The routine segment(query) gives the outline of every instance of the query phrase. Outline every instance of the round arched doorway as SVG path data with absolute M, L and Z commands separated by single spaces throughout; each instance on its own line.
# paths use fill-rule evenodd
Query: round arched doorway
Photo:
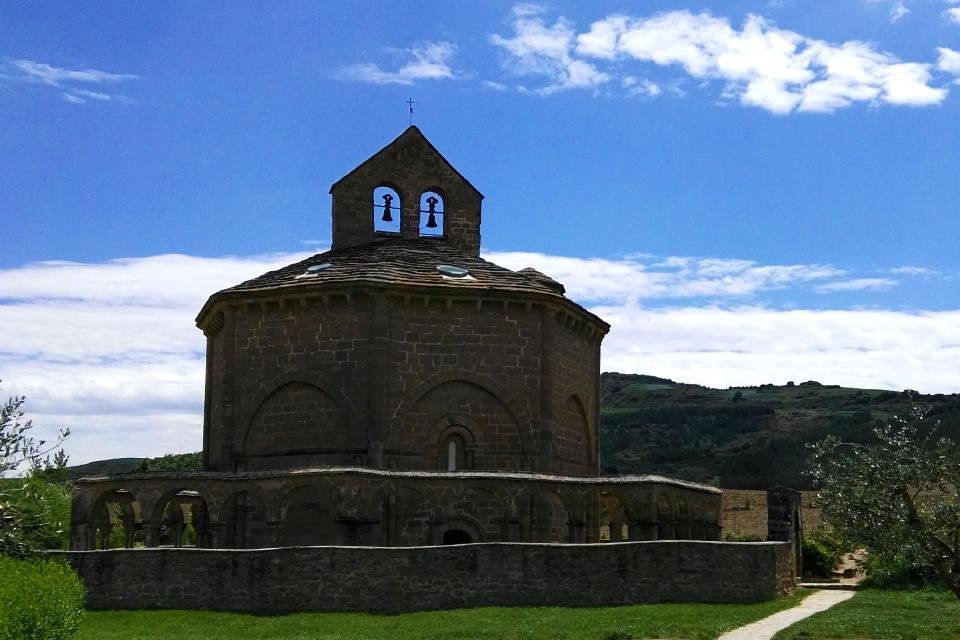
M 462 529 L 449 529 L 443 532 L 443 545 L 449 545 L 468 544 L 473 542 L 473 538 L 470 533 Z

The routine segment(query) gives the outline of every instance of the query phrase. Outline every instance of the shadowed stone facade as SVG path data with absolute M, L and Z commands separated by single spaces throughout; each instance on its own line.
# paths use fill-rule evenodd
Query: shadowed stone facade
M 473 543 L 552 543 L 536 553 L 495 546 L 469 556 L 484 563 L 502 550 L 530 562 L 567 562 L 559 546 L 605 542 L 720 539 L 721 492 L 715 488 L 654 476 L 599 476 L 599 399 L 600 343 L 610 326 L 565 296 L 563 285 L 532 269 L 511 271 L 479 258 L 482 195 L 445 160 L 414 126 L 333 185 L 333 245 L 331 250 L 211 295 L 196 319 L 208 342 L 202 473 L 124 474 L 80 480 L 73 504 L 71 548 L 80 551 L 124 546 L 239 549 L 339 545 L 358 567 L 377 572 L 375 547 L 411 547 Z M 96 606 L 123 605 L 115 599 L 118 581 L 137 580 L 121 574 L 122 555 L 102 562 L 81 553 L 71 557 L 94 592 Z M 617 566 L 632 562 L 642 571 L 667 571 L 654 546 L 635 551 L 625 550 L 597 558 Z M 132 549 L 130 569 L 148 571 L 193 561 L 185 556 L 145 556 Z M 240 563 L 274 562 L 224 553 L 191 557 L 215 570 Z M 402 610 L 406 605 L 375 607 L 372 599 L 343 596 L 332 608 Z M 402 567 L 419 576 L 407 555 L 390 555 L 392 578 L 403 583 Z M 290 608 L 246 601 L 230 609 L 266 611 Z M 784 570 L 777 551 L 764 555 L 766 568 L 778 575 Z M 692 599 L 697 579 L 668 592 Z M 721 547 L 690 546 L 712 563 Z M 568 552 L 588 572 L 593 552 Z M 439 567 L 468 561 L 454 556 L 435 556 Z M 476 574 L 494 585 L 497 564 Z M 598 602 L 620 602 L 617 589 L 614 585 Z M 480 595 L 455 602 L 478 604 L 500 600 Z M 140 603 L 152 593 L 146 586 L 130 601 Z M 545 598 L 541 602 L 572 602 L 571 597 Z M 552 575 L 534 566 L 530 571 L 544 579 Z M 782 585 L 762 588 L 763 593 L 780 593 Z M 320 552 L 303 558 L 331 561 Z M 168 592 L 163 602 L 182 605 Z M 284 554 L 277 561 L 292 562 L 296 555 Z M 513 603 L 537 601 L 528 594 Z M 704 598 L 726 598 L 720 590 Z M 650 584 L 635 593 L 652 594 Z M 435 606 L 453 606 L 441 597 Z

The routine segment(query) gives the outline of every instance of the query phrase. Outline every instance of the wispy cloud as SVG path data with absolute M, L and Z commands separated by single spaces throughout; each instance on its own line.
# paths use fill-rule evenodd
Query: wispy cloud
M 902 267 L 891 268 L 888 272 L 892 274 L 903 275 L 917 277 L 931 277 L 944 275 L 940 271 L 924 267 L 912 266 L 900 266 Z
M 911 11 L 903 0 L 897 0 L 891 4 L 889 16 L 891 24 L 895 24 L 911 13 Z
M 848 277 L 848 271 L 825 264 L 766 265 L 747 260 L 679 256 L 659 258 L 642 254 L 620 259 L 582 258 L 535 253 L 493 252 L 483 256 L 512 270 L 532 266 L 566 284 L 569 295 L 614 325 L 603 349 L 603 369 L 652 373 L 686 381 L 719 386 L 812 379 L 841 384 L 898 389 L 908 387 L 929 391 L 960 391 L 960 311 L 916 312 L 861 310 L 812 311 L 768 308 L 766 294 L 787 289 L 809 290 Z M 48 433 L 63 425 L 74 429 L 67 448 L 76 463 L 106 457 L 150 455 L 201 448 L 205 341 L 193 318 L 210 293 L 308 256 L 303 252 L 277 255 L 210 258 L 181 255 L 163 255 L 98 263 L 46 262 L 0 271 L 0 373 L 4 394 L 27 394 L 27 407 L 39 430 Z
M 492 261 L 515 270 L 531 266 L 563 282 L 572 297 L 588 303 L 601 303 L 613 300 L 681 300 L 694 298 L 717 299 L 741 299 L 767 292 L 821 282 L 845 275 L 845 270 L 829 265 L 809 264 L 787 265 L 762 265 L 750 260 L 688 257 L 670 257 L 663 259 L 645 256 L 617 259 L 588 259 L 522 252 L 494 253 L 488 255 Z
M 960 7 L 956 7 L 945 10 L 944 14 L 949 20 L 958 25 L 960 25 Z
M 896 280 L 888 278 L 855 278 L 857 279 L 844 280 L 822 284 L 817 286 L 815 290 L 820 293 L 829 293 L 859 291 L 880 291 L 888 289 L 899 284 Z
M 512 37 L 505 37 L 495 34 L 490 37 L 490 42 L 508 53 L 504 63 L 508 71 L 517 76 L 535 75 L 544 76 L 550 80 L 548 85 L 534 91 L 539 94 L 546 95 L 570 89 L 596 88 L 610 80 L 610 76 L 600 71 L 591 63 L 575 58 L 572 54 L 576 33 L 571 22 L 563 18 L 558 19 L 550 26 L 543 20 L 544 7 L 531 4 L 519 4 L 512 9 L 512 26 L 514 33 Z
M 705 12 L 671 11 L 643 17 L 614 14 L 593 22 L 587 31 L 578 32 L 573 23 L 561 16 L 550 24 L 541 8 L 518 4 L 511 16 L 512 36 L 492 35 L 491 42 L 505 52 L 504 67 L 510 74 L 545 78 L 547 84 L 531 91 L 545 95 L 568 89 L 586 88 L 594 90 L 618 77 L 621 83 L 636 75 L 628 64 L 650 64 L 667 69 L 681 69 L 687 76 L 702 81 L 716 80 L 722 83 L 721 97 L 778 114 L 801 112 L 831 112 L 857 103 L 920 106 L 940 104 L 948 94 L 947 89 L 933 85 L 932 63 L 904 62 L 891 53 L 880 51 L 871 43 L 855 40 L 834 44 L 780 28 L 760 16 L 749 14 L 739 30 L 728 19 Z M 903 3 L 895 14 L 902 18 L 909 10 Z
M 338 72 L 337 77 L 342 80 L 363 82 L 377 84 L 392 84 L 411 85 L 421 80 L 444 80 L 453 79 L 457 77 L 450 63 L 456 52 L 456 46 L 447 42 L 424 42 L 410 49 L 392 50 L 393 57 L 398 58 L 399 66 L 394 70 L 390 70 L 373 63 L 357 63 L 346 66 Z
M 85 104 L 91 100 L 102 102 L 116 101 L 129 102 L 129 98 L 122 94 L 103 91 L 96 91 L 83 87 L 94 85 L 115 85 L 126 81 L 139 79 L 139 76 L 132 74 L 112 73 L 90 68 L 84 69 L 67 69 L 31 60 L 3 58 L 0 62 L 0 79 L 42 84 L 57 89 L 64 100 L 76 104 Z

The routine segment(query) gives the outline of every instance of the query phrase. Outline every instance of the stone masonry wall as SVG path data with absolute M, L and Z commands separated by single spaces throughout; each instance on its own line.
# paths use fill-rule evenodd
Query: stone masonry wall
M 87 607 L 94 609 L 205 609 L 270 614 L 299 611 L 363 611 L 387 613 L 485 606 L 593 606 L 659 602 L 755 602 L 781 597 L 793 588 L 793 569 L 789 543 L 675 542 L 637 542 L 597 545 L 567 545 L 492 543 L 437 547 L 387 548 L 332 547 L 300 547 L 254 550 L 146 549 L 52 553 L 68 557 L 86 584 Z
M 767 538 L 767 490 L 753 490 L 723 489 L 721 527 L 724 536 Z M 821 525 L 821 510 L 814 506 L 816 491 L 801 491 L 801 511 L 804 533 L 815 532 Z

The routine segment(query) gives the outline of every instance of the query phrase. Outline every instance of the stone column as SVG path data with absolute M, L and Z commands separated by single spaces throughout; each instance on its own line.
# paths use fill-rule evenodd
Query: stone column
M 795 575 L 802 575 L 802 536 L 803 532 L 801 516 L 801 496 L 800 492 L 784 487 L 775 487 L 768 490 L 767 495 L 768 517 L 768 540 L 790 542 L 792 546 L 796 566 Z

